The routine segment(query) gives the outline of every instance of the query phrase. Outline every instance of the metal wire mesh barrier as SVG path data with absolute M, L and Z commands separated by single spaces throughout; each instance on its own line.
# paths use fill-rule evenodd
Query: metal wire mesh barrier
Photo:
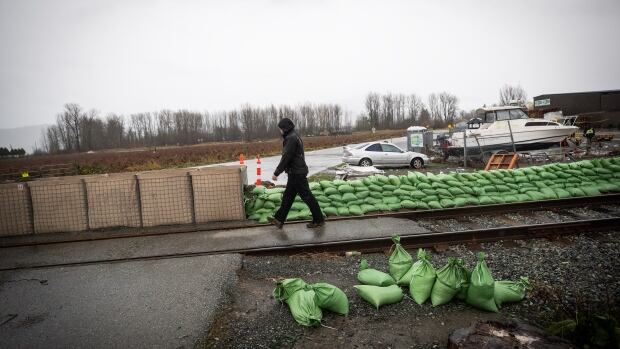
M 149 227 L 161 225 L 184 224 L 245 219 L 243 201 L 243 184 L 247 182 L 245 166 L 231 166 L 229 167 L 214 167 L 197 170 L 172 170 L 154 171 L 135 174 L 122 174 L 66 177 L 45 179 L 23 183 L 0 184 L 0 236 L 61 232 L 71 232 L 114 227 Z
M 143 226 L 147 227 L 160 225 L 183 224 L 193 223 L 192 188 L 190 178 L 187 171 L 177 171 L 173 170 L 139 174 L 138 177 L 142 209 L 142 216 Z
M 72 232 L 86 230 L 88 227 L 88 212 L 85 191 L 81 177 L 69 177 L 60 179 L 47 179 L 38 181 L 28 182 L 30 189 L 32 201 L 34 224 L 34 229 L 36 233 L 46 233 L 62 231 L 67 231 Z
M 8 184 L 0 184 L 0 236 L 5 235 L 17 235 L 30 234 L 33 232 L 32 209 L 29 188 L 25 183 L 10 183 Z
M 194 196 L 194 209 L 196 222 L 200 223 L 213 221 L 234 220 L 245 219 L 245 214 L 243 204 L 243 193 L 239 189 L 241 181 L 240 175 L 240 171 L 236 171 L 222 168 L 223 169 L 215 169 L 209 173 L 201 172 L 191 172 L 192 181 Z
M 139 197 L 137 181 L 134 175 L 114 175 L 110 176 L 100 176 L 84 178 L 86 188 L 88 208 L 89 228 L 94 229 L 119 226 L 134 227 L 140 227 L 141 225 Z

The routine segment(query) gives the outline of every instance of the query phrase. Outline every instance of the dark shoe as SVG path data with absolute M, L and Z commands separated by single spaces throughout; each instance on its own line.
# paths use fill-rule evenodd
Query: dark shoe
M 320 221 L 322 222 L 312 222 L 307 224 L 307 228 L 316 228 L 321 227 L 325 225 L 325 221 Z
M 279 229 L 282 229 L 284 223 L 272 217 L 268 217 L 268 221 Z

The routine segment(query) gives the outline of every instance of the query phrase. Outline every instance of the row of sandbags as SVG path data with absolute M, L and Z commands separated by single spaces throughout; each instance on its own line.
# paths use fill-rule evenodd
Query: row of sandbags
M 377 212 L 411 209 L 428 210 L 478 205 L 499 204 L 518 202 L 569 198 L 574 197 L 593 196 L 620 191 L 620 158 L 587 160 L 571 163 L 558 163 L 512 170 L 497 170 L 442 174 L 411 172 L 402 176 L 391 176 L 378 175 L 350 181 L 339 180 L 314 182 L 310 183 L 310 188 L 325 216 L 354 216 Z M 266 188 L 258 185 L 247 195 L 245 208 L 249 219 L 265 222 L 280 206 L 284 188 Z M 297 196 L 286 220 L 310 219 L 311 215 L 309 207 Z
M 450 257 L 445 266 L 436 271 L 431 262 L 429 253 L 423 249 L 419 249 L 417 255 L 418 259 L 414 264 L 412 256 L 400 245 L 400 237 L 393 236 L 394 249 L 389 259 L 389 274 L 369 267 L 366 260 L 362 260 L 357 278 L 362 285 L 355 286 L 359 296 L 377 308 L 383 305 L 396 303 L 402 300 L 404 291 L 398 286 L 408 286 L 411 298 L 418 304 L 422 304 L 430 299 L 433 306 L 445 304 L 456 298 L 465 301 L 469 304 L 483 310 L 497 312 L 501 305 L 508 302 L 516 302 L 522 300 L 529 287 L 529 280 L 522 276 L 519 281 L 495 281 L 485 261 L 485 253 L 479 253 L 477 263 L 472 272 L 467 271 L 462 259 Z
M 288 305 L 294 319 L 300 324 L 306 326 L 316 326 L 320 324 L 323 315 L 321 310 L 327 310 L 342 315 L 347 315 L 349 311 L 349 304 L 345 293 L 336 286 L 326 283 L 322 283 L 308 284 L 300 278 L 291 278 L 277 282 L 273 295 L 275 299 Z

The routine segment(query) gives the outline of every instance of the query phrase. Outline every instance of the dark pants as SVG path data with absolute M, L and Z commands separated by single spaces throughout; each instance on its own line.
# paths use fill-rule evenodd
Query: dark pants
M 286 188 L 284 192 L 280 209 L 275 213 L 274 218 L 281 222 L 284 222 L 295 199 L 296 195 L 299 195 L 302 200 L 307 204 L 311 211 L 313 218 L 313 222 L 322 222 L 324 219 L 317 201 L 310 190 L 306 175 L 301 175 L 289 174 Z

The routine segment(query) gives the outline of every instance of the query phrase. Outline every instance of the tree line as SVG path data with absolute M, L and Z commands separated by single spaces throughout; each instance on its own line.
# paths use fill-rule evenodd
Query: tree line
M 8 157 L 19 157 L 24 156 L 26 155 L 26 151 L 22 148 L 12 148 L 0 147 L 0 156 L 1 158 Z
M 452 123 L 460 116 L 457 115 L 458 105 L 458 98 L 454 95 L 447 92 L 433 93 L 429 95 L 426 104 L 422 101 L 421 97 L 415 94 L 380 94 L 372 92 L 366 96 L 364 105 L 365 107 L 364 113 L 357 118 L 356 125 L 356 129 L 367 129 L 374 128 L 378 129 L 405 128 L 412 125 L 421 125 L 431 127 L 443 127 L 450 123 Z
M 473 117 L 475 111 L 460 110 L 458 106 L 459 100 L 456 96 L 447 92 L 431 93 L 424 102 L 418 94 L 381 94 L 371 91 L 364 100 L 364 110 L 357 116 L 353 125 L 351 113 L 338 104 L 303 104 L 295 106 L 286 105 L 259 107 L 246 104 L 235 110 L 215 112 L 200 112 L 185 110 L 163 110 L 155 112 L 138 113 L 125 116 L 112 113 L 102 117 L 96 110 L 86 110 L 76 103 L 65 104 L 62 112 L 57 115 L 55 124 L 44 131 L 42 137 L 43 148 L 34 152 L 59 153 L 93 151 L 106 149 L 145 146 L 188 145 L 208 142 L 229 141 L 252 141 L 275 138 L 280 135 L 277 126 L 278 121 L 284 117 L 292 118 L 302 135 L 317 135 L 347 129 L 365 130 L 376 129 L 398 129 L 416 125 L 439 128 Z M 506 105 L 515 101 L 524 107 L 527 95 L 521 86 L 504 85 L 499 92 L 499 105 Z
M 276 124 L 284 117 L 291 118 L 304 135 L 317 135 L 325 131 L 337 131 L 352 125 L 350 113 L 337 104 L 304 104 L 294 107 L 286 105 L 262 107 L 257 107 L 247 104 L 236 110 L 211 113 L 182 110 L 165 110 L 154 112 L 132 114 L 127 117 L 112 113 L 104 117 L 94 110 L 86 110 L 76 103 L 64 104 L 64 110 L 57 115 L 56 123 L 45 130 L 42 136 L 43 151 L 49 153 L 79 152 L 118 148 L 145 146 L 187 145 L 206 142 L 229 141 L 251 141 L 276 138 L 280 135 Z

